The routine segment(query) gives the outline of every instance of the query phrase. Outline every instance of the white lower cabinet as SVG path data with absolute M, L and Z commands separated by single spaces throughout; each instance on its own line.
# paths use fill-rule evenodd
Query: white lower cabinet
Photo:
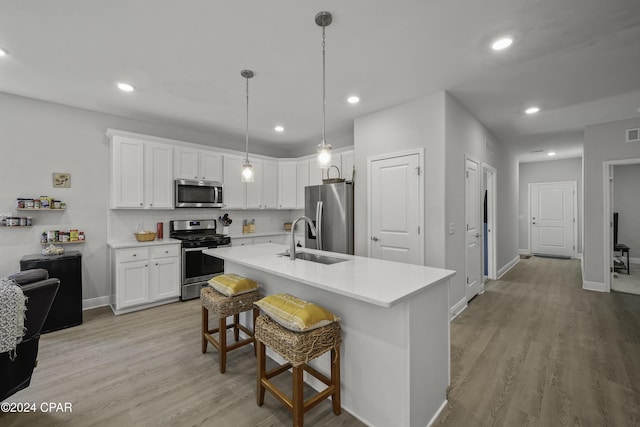
M 180 244 L 169 244 L 167 245 L 143 246 L 132 248 L 120 248 L 112 249 L 113 271 L 113 277 L 115 281 L 115 310 L 117 314 L 123 310 L 130 311 L 158 304 L 164 300 L 168 302 L 180 296 Z

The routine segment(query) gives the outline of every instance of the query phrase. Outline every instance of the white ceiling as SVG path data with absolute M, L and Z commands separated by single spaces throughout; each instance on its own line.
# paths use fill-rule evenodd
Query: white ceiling
M 0 91 L 113 114 L 161 122 L 207 132 L 213 131 L 245 136 L 245 82 L 239 72 L 247 67 L 257 74 L 250 82 L 250 141 L 290 150 L 319 143 L 322 126 L 322 78 L 321 29 L 313 22 L 316 12 L 329 10 L 335 18 L 327 30 L 327 140 L 339 146 L 352 138 L 353 118 L 442 90 L 449 91 L 524 162 L 546 157 L 545 153 L 532 155 L 532 149 L 555 150 L 558 158 L 580 156 L 584 125 L 640 116 L 640 0 L 362 0 L 336 1 L 255 0 L 233 1 L 209 0 L 67 0 L 45 1 L 0 0 L 0 45 L 11 53 L 0 61 Z M 505 33 L 516 38 L 512 48 L 498 53 L 488 49 L 492 39 Z M 115 89 L 115 81 L 130 81 L 138 90 L 128 94 Z M 536 116 L 524 116 L 523 109 L 534 104 L 543 108 Z M 344 102 L 349 94 L 358 94 L 362 101 L 355 107 Z M 287 128 L 281 135 L 272 131 L 277 123 Z

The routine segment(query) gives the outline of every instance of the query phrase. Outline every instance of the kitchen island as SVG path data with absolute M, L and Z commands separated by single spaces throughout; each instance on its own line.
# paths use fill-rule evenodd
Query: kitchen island
M 304 249 L 299 250 L 306 253 L 328 255 L 346 260 L 329 265 L 300 259 L 293 261 L 287 256 L 278 256 L 289 247 L 275 244 L 208 249 L 203 253 L 225 259 L 225 272 L 238 274 L 259 281 L 263 294 L 288 293 L 325 307 L 340 317 L 343 334 L 341 369 L 342 407 L 367 424 L 374 426 L 425 426 L 432 422 L 446 403 L 446 390 L 449 384 L 450 346 L 448 282 L 454 271 L 348 255 Z M 329 355 L 325 354 L 309 364 L 324 373 L 329 373 Z M 282 359 L 270 351 L 269 356 L 281 364 Z M 324 387 L 309 378 L 308 383 L 319 389 Z

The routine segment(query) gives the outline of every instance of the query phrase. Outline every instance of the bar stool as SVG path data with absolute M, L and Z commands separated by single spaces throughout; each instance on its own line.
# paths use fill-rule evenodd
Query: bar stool
M 285 328 L 277 323 L 267 316 L 262 315 L 257 318 L 254 329 L 257 348 L 257 402 L 258 406 L 262 406 L 264 402 L 265 389 L 269 391 L 292 412 L 294 427 L 302 427 L 305 413 L 326 398 L 331 397 L 334 414 L 339 415 L 341 411 L 340 394 L 340 357 L 341 329 L 338 321 L 307 332 L 295 332 Z M 327 385 L 326 389 L 305 401 L 303 394 L 303 374 L 304 370 Z M 269 380 L 291 368 L 293 372 L 293 387 L 292 398 L 289 398 Z M 331 350 L 331 378 L 327 377 L 313 368 L 307 365 L 307 362 Z M 267 372 L 266 367 L 266 345 L 285 359 L 287 363 Z
M 255 329 L 256 319 L 259 314 L 259 310 L 253 304 L 263 297 L 258 290 L 253 291 L 233 296 L 225 296 L 214 289 L 209 287 L 203 287 L 201 291 L 202 315 L 202 353 L 207 352 L 207 346 L 209 342 L 219 350 L 219 361 L 220 373 L 224 373 L 226 369 L 226 361 L 228 352 L 249 344 L 255 343 L 254 332 L 243 325 L 239 323 L 239 314 L 246 311 L 253 311 L 253 324 Z M 218 327 L 209 330 L 209 310 L 215 312 L 218 318 Z M 228 345 L 226 331 L 233 327 L 235 343 Z M 239 332 L 242 331 L 249 337 L 239 341 Z M 233 315 L 233 323 L 227 325 L 226 318 Z M 214 333 L 218 333 L 218 341 L 213 336 Z M 256 353 L 256 349 L 254 345 L 254 354 Z

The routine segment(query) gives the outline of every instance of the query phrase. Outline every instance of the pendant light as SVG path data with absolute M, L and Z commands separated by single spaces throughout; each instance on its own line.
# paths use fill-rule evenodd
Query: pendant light
M 322 134 L 322 139 L 320 143 L 317 147 L 317 166 L 320 168 L 329 168 L 331 164 L 331 145 L 327 144 L 325 136 L 326 106 L 326 94 L 325 85 L 326 81 L 325 74 L 325 28 L 332 23 L 332 17 L 331 13 L 324 11 L 316 14 L 315 19 L 315 23 L 322 28 L 322 53 L 323 71 L 322 75 L 323 83 L 322 90 L 323 88 L 323 111 Z
M 242 167 L 241 182 L 254 182 L 254 173 L 253 168 L 248 156 L 249 130 L 249 79 L 255 76 L 252 70 L 242 70 L 241 75 L 246 81 L 246 155 Z

